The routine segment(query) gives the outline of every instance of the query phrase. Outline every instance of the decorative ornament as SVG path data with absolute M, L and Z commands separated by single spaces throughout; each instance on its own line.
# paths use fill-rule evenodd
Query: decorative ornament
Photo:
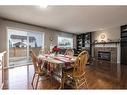
M 105 39 L 105 34 L 102 34 L 101 37 L 101 39 Z

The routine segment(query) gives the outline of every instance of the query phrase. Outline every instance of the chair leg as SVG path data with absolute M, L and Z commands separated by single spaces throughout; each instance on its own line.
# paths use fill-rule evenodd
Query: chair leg
M 34 76 L 33 76 L 31 84 L 33 89 L 34 89 L 34 88 L 33 84 L 34 80 L 36 74 L 34 72 Z
M 39 75 L 37 76 L 37 80 L 35 88 L 36 90 L 38 85 L 39 79 Z
M 53 78 L 52 73 L 51 71 L 49 75 L 50 79 L 49 77 L 51 84 L 52 85 L 50 85 L 52 89 L 53 85 Z
M 65 80 L 66 76 L 63 77 L 62 88 L 64 88 Z
M 87 90 L 88 88 L 88 84 L 85 78 L 85 83 Z
M 75 82 L 75 89 L 78 89 L 78 83 L 76 79 Z

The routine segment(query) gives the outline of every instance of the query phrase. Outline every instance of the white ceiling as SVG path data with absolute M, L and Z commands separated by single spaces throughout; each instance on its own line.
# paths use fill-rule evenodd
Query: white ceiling
M 8 18 L 9 19 L 23 22 L 38 25 L 61 30 L 66 32 L 75 33 L 81 33 L 93 31 L 97 31 L 101 29 L 110 28 L 115 26 L 119 26 L 125 24 L 127 24 L 127 6 L 48 6 L 48 8 L 42 8 L 42 9 L 36 6 L 0 6 L 0 17 Z

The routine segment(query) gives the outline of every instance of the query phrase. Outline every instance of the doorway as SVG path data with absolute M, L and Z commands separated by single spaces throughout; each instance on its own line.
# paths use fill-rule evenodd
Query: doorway
M 8 33 L 8 39 L 9 55 L 9 65 L 7 66 L 12 67 L 24 65 L 30 64 L 30 60 L 31 62 L 29 52 L 31 49 L 37 54 L 39 53 L 40 49 L 44 47 L 44 33 L 42 32 L 34 31 L 34 32 L 32 31 L 20 29 L 10 28 L 7 29 Z

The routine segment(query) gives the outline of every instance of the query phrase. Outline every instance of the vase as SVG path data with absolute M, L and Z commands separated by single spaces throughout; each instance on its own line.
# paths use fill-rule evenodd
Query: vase
M 58 52 L 56 52 L 55 51 L 54 56 L 57 56 L 58 54 Z

